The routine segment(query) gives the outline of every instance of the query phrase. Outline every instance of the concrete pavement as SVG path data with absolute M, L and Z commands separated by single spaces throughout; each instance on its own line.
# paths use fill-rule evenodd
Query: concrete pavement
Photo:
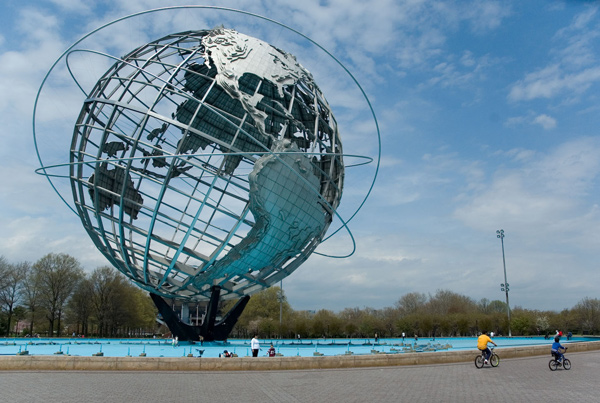
M 0 400 L 8 402 L 78 402 L 144 402 L 186 402 L 191 401 L 214 402 L 450 402 L 490 401 L 495 402 L 545 402 L 559 400 L 571 402 L 597 402 L 600 395 L 600 350 L 566 354 L 573 363 L 571 371 L 560 369 L 552 373 L 548 368 L 549 355 L 518 358 L 501 359 L 499 367 L 476 369 L 472 362 L 386 367 L 307 370 L 235 371 L 44 371 L 0 371 Z

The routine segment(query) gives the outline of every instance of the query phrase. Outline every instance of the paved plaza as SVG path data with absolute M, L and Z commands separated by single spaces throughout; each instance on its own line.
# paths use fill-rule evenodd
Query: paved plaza
M 546 402 L 558 400 L 572 402 L 597 402 L 600 395 L 600 351 L 567 354 L 573 363 L 571 371 L 561 370 L 552 373 L 548 368 L 549 355 L 501 360 L 499 367 L 478 369 L 471 363 L 348 369 L 271 371 L 185 372 L 42 371 L 0 371 L 1 400 L 7 402 L 77 402 L 127 402 L 260 402 L 471 402 L 481 401 L 502 402 Z

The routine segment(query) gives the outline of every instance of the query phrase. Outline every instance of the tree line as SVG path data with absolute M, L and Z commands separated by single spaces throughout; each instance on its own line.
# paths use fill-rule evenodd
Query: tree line
M 156 328 L 156 314 L 154 306 L 147 294 L 132 284 L 118 271 L 106 265 L 86 274 L 77 259 L 67 254 L 48 254 L 32 264 L 28 262 L 12 264 L 0 255 L 0 335 L 35 336 L 55 337 L 78 335 L 104 337 L 115 337 L 138 336 L 151 332 Z M 16 327 L 19 322 L 27 324 L 25 328 Z M 15 327 L 20 330 L 17 335 L 14 331 Z
M 131 283 L 123 274 L 108 266 L 100 267 L 86 274 L 78 261 L 67 254 L 48 254 L 32 264 L 27 262 L 12 264 L 0 255 L 0 335 L 14 335 L 15 324 L 28 324 L 17 335 L 39 335 L 49 337 L 75 334 L 98 337 L 138 337 L 155 334 L 168 334 L 168 329 L 158 326 L 156 308 L 146 292 Z M 431 337 L 474 336 L 483 330 L 492 331 L 498 335 L 507 335 L 509 327 L 506 304 L 499 300 L 482 299 L 478 301 L 448 290 L 438 290 L 435 294 L 409 293 L 400 297 L 393 306 L 381 309 L 365 308 L 347 308 L 337 312 L 325 309 L 315 311 L 293 310 L 280 287 L 272 287 L 252 296 L 231 334 L 230 338 L 249 338 L 256 334 L 263 338 L 345 338 L 399 337 L 404 333 L 408 336 Z M 573 307 L 560 312 L 534 310 L 518 307 L 511 308 L 511 333 L 515 336 L 542 335 L 560 330 L 577 334 L 598 334 L 600 330 L 600 299 L 585 297 Z M 227 301 L 221 304 L 221 313 L 227 312 L 236 301 Z
M 316 338 L 373 338 L 376 334 L 380 337 L 399 337 L 404 333 L 408 337 L 438 337 L 475 336 L 484 330 L 493 332 L 497 335 L 508 335 L 508 319 L 506 303 L 499 300 L 483 299 L 476 301 L 469 297 L 447 290 L 438 290 L 434 295 L 414 292 L 403 295 L 393 306 L 381 309 L 365 308 L 347 308 L 339 312 L 323 309 L 316 311 L 296 311 L 291 308 L 284 295 L 278 287 L 272 287 L 252 297 L 230 336 L 238 338 L 248 338 L 255 334 L 263 338 Z M 559 312 L 535 310 L 518 307 L 512 308 L 510 328 L 512 336 L 525 336 L 554 334 L 556 330 L 586 335 L 598 334 L 600 329 L 600 300 L 585 297 L 572 308 Z

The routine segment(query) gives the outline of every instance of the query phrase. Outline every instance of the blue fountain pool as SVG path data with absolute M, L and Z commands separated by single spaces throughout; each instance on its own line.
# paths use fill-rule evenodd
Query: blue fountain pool
M 98 339 L 76 338 L 0 338 L 0 355 L 15 355 L 19 354 L 40 355 L 57 355 L 90 356 L 100 353 L 105 356 L 115 357 L 122 356 L 173 357 L 199 356 L 199 350 L 204 350 L 202 357 L 218 357 L 225 349 L 239 356 L 251 356 L 249 340 L 230 339 L 226 342 L 218 342 L 192 343 L 184 342 L 174 345 L 172 339 Z M 308 339 L 304 340 L 280 339 L 262 339 L 260 356 L 265 356 L 271 343 L 274 345 L 277 353 L 286 356 L 311 356 L 322 355 L 329 356 L 351 354 L 359 355 L 364 354 L 450 351 L 474 349 L 476 345 L 476 337 L 458 337 L 454 338 L 417 339 L 387 338 L 379 339 L 377 343 L 372 339 Z M 495 337 L 494 341 L 498 344 L 498 348 L 523 346 L 544 345 L 550 346 L 553 340 L 542 337 Z M 562 339 L 561 343 L 571 343 L 596 340 L 596 338 L 574 337 L 570 340 Z

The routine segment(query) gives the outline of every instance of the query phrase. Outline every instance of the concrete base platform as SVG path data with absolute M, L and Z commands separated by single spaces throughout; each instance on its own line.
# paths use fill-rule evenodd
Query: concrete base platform
M 88 357 L 76 356 L 0 356 L 0 370 L 7 371 L 40 370 L 58 371 L 56 370 L 73 371 L 87 370 L 96 371 L 257 371 L 354 368 L 381 367 L 452 363 L 473 361 L 479 351 L 474 349 L 466 351 L 451 351 L 387 354 L 326 356 L 316 357 L 261 357 L 209 358 L 187 357 L 174 358 L 168 357 L 102 357 L 92 356 Z M 550 343 L 546 346 L 539 346 L 500 348 L 496 350 L 501 359 L 550 355 Z M 600 350 L 600 341 L 567 344 L 569 353 Z

